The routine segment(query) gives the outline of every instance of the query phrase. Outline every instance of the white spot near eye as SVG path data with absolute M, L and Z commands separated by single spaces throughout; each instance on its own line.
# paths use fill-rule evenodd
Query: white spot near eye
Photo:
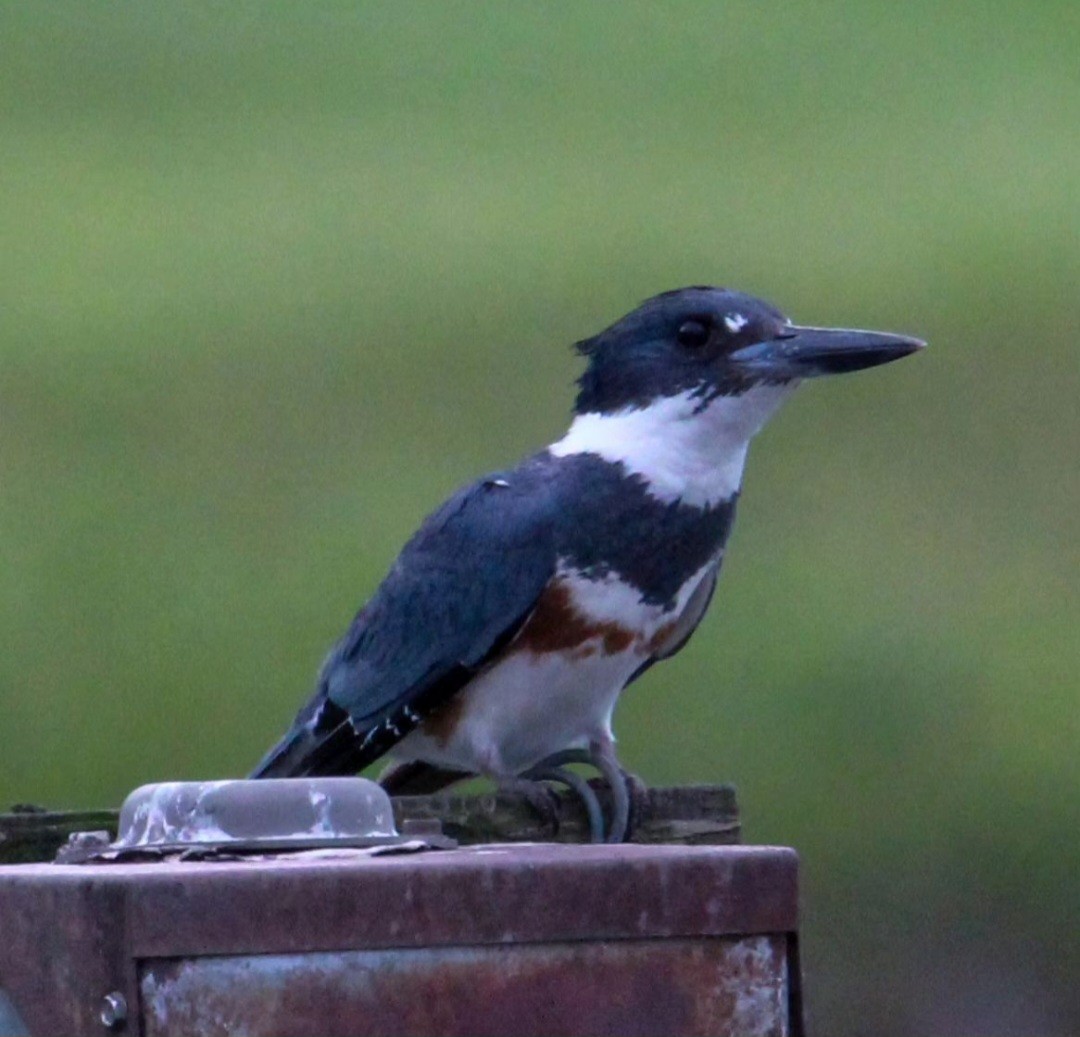
M 742 313 L 734 312 L 724 316 L 724 322 L 729 331 L 736 333 L 746 327 L 749 321 Z

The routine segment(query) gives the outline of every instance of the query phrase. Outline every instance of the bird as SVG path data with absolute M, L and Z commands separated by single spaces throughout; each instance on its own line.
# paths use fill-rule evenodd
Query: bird
M 803 380 L 879 366 L 923 349 L 921 339 L 873 331 L 796 325 L 770 303 L 739 291 L 700 284 L 655 295 L 605 329 L 575 344 L 584 364 L 567 432 L 514 467 L 487 474 L 458 491 L 426 518 L 320 667 L 314 691 L 283 738 L 261 759 L 252 779 L 354 774 L 384 756 L 390 761 L 379 782 L 392 794 L 427 794 L 474 775 L 509 783 L 568 775 L 567 762 L 590 762 L 611 786 L 613 805 L 610 826 L 589 807 L 593 839 L 615 843 L 626 838 L 634 784 L 617 757 L 611 719 L 621 692 L 651 667 L 683 649 L 711 603 L 735 516 L 750 441 Z M 581 791 L 579 774 L 565 780 Z

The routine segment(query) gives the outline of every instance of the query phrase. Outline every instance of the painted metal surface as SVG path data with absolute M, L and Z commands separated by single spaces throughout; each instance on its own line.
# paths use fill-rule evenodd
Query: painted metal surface
M 480 1037 L 508 1035 L 544 1037 L 554 1034 L 776 1037 L 789 1033 L 786 947 L 782 936 L 755 936 L 736 939 L 586 942 L 526 945 L 518 948 L 481 947 L 151 960 L 144 965 L 140 985 L 147 1037 L 223 1037 L 227 1035 L 317 1037 L 327 1034 L 372 1037 L 404 1033 Z
M 390 1005 L 394 996 L 416 1006 L 417 1017 L 382 1018 L 382 1033 L 453 1034 L 458 1011 L 471 1032 L 498 1007 L 499 1033 L 533 1033 L 538 1003 L 562 1006 L 553 1033 L 744 1032 L 693 1027 L 685 1020 L 718 1020 L 729 988 L 752 1003 L 785 1002 L 789 1031 L 799 1033 L 798 970 L 793 957 L 797 915 L 797 860 L 793 851 L 775 847 L 595 846 L 525 844 L 373 857 L 365 850 L 343 850 L 330 857 L 220 862 L 86 865 L 26 865 L 0 868 L 0 985 L 32 1034 L 102 1034 L 101 999 L 116 991 L 129 1006 L 122 1033 L 202 1032 L 167 1028 L 171 1015 L 153 1015 L 154 996 L 179 995 L 218 975 L 210 956 L 223 956 L 262 981 L 291 992 L 276 1019 L 234 1021 L 230 1033 L 302 1033 L 312 1003 L 304 990 L 319 989 L 318 1003 L 361 1004 L 364 995 Z M 655 1004 L 656 1014 L 630 1013 L 656 1028 L 634 1030 L 621 1005 L 631 995 Z M 324 1015 L 318 1033 L 366 1033 Z M 427 1017 L 438 1001 L 450 1021 Z M 326 977 L 312 988 L 321 967 L 335 961 Z M 230 988 L 239 1000 L 246 996 L 243 982 Z
M 10 999 L 2 989 L 0 989 L 0 1034 L 4 1037 L 26 1037 L 29 1032 Z

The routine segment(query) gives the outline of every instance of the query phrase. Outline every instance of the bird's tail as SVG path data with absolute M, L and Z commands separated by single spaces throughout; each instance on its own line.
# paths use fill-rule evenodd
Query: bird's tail
M 249 776 L 253 779 L 291 777 L 303 776 L 308 773 L 307 765 L 316 741 L 310 730 L 306 726 L 296 725 L 274 746 L 268 751 Z
M 251 779 L 343 775 L 354 774 L 371 760 L 363 755 L 346 712 L 327 700 L 317 698 L 303 709 L 289 731 L 263 758 L 249 776 Z

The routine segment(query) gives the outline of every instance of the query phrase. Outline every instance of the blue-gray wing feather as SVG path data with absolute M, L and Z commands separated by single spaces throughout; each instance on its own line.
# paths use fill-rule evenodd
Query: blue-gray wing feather
M 556 569 L 553 506 L 544 486 L 531 479 L 526 487 L 511 476 L 486 478 L 460 491 L 429 517 L 405 547 L 390 572 L 323 663 L 315 695 L 301 711 L 291 731 L 261 762 L 254 777 L 352 773 L 383 754 L 427 715 L 457 692 L 516 634 Z

